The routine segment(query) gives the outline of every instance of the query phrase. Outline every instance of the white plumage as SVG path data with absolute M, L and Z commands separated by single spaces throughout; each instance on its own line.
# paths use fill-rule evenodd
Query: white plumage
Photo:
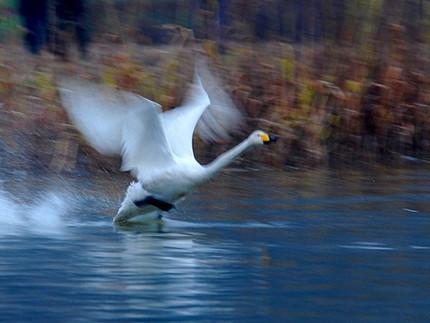
M 157 216 L 161 210 L 167 210 L 194 188 L 208 180 L 250 146 L 275 141 L 263 131 L 255 131 L 239 145 L 220 156 L 210 164 L 203 166 L 195 158 L 192 145 L 193 134 L 196 128 L 202 138 L 209 141 L 228 138 L 229 132 L 239 125 L 241 115 L 230 99 L 204 64 L 200 62 L 189 95 L 182 106 L 163 113 L 159 104 L 137 95 L 122 91 L 115 91 L 89 82 L 66 79 L 60 82 L 60 91 L 63 104 L 70 118 L 92 146 L 103 155 L 122 155 L 122 171 L 131 171 L 138 181 L 130 184 L 125 197 L 114 221 L 121 222 L 133 219 L 151 218 Z

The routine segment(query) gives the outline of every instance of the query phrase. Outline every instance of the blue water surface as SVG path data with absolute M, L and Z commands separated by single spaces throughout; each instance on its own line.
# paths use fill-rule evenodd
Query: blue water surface
M 192 194 L 173 212 L 160 221 L 124 227 L 113 227 L 112 220 L 129 180 L 115 175 L 92 177 L 48 177 L 25 174 L 5 176 L 1 182 L 0 201 L 0 320 L 11 322 L 59 322 L 238 321 L 349 322 L 429 322 L 430 316 L 430 171 L 417 169 L 401 170 L 380 169 L 369 171 L 227 171 L 215 180 Z

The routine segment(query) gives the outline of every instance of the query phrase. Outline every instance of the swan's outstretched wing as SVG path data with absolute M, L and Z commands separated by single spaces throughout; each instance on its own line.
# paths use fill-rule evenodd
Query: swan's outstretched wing
M 179 158 L 194 158 L 192 143 L 192 139 L 195 127 L 201 116 L 210 103 L 209 97 L 203 87 L 199 76 L 196 73 L 194 83 L 190 91 L 190 94 L 186 102 L 181 106 L 165 112 L 162 114 L 162 118 L 167 137 L 173 151 Z
M 174 163 L 173 156 L 165 135 L 161 118 L 161 107 L 156 103 L 134 94 L 122 91 L 115 91 L 87 82 L 71 80 L 63 80 L 59 83 L 62 102 L 69 116 L 76 126 L 84 135 L 90 144 L 102 154 L 115 155 L 122 155 L 122 170 L 130 171 L 140 180 L 151 177 L 153 173 L 169 167 Z
M 127 111 L 126 100 L 116 93 L 93 83 L 84 81 L 69 79 L 63 79 L 58 82 L 63 107 L 65 108 L 71 120 L 92 146 L 101 153 L 107 155 L 120 155 L 122 147 L 121 135 L 124 116 Z
M 130 109 L 124 121 L 122 132 L 122 155 L 123 161 L 121 169 L 125 171 L 131 171 L 139 180 L 144 181 L 149 178 L 151 178 L 154 173 L 158 173 L 173 166 L 175 162 L 170 146 L 166 138 L 161 118 L 161 110 L 155 109 L 153 105 L 142 104 L 141 97 L 135 96 L 137 100 L 135 108 Z
M 243 118 L 242 114 L 235 106 L 232 100 L 220 84 L 220 82 L 210 71 L 205 60 L 201 59 L 197 62 L 197 70 L 202 82 L 204 88 L 209 96 L 210 102 L 210 106 L 204 112 L 197 125 L 197 132 L 202 139 L 206 141 L 224 141 L 229 139 L 231 133 L 238 132 Z
M 237 128 L 242 118 L 241 113 L 235 107 L 232 101 L 209 70 L 205 62 L 201 59 L 197 64 L 195 78 L 187 99 L 183 105 L 174 109 L 163 113 L 163 122 L 167 137 L 172 149 L 177 156 L 184 158 L 194 158 L 192 144 L 192 140 L 195 128 L 200 136 L 204 141 L 217 141 L 229 139 L 229 134 Z

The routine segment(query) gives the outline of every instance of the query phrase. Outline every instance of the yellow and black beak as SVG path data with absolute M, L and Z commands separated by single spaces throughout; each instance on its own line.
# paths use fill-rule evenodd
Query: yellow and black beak
M 273 143 L 275 143 L 278 139 L 279 137 L 275 135 L 273 135 L 263 134 L 261 138 L 262 138 L 264 144 L 267 145 Z

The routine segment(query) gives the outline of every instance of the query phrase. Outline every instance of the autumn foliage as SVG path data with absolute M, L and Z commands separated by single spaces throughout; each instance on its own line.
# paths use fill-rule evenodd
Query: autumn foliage
M 365 17 L 368 25 L 345 25 L 338 33 L 334 26 L 330 34 L 318 39 L 296 41 L 286 38 L 269 36 L 264 39 L 219 39 L 209 36 L 198 39 L 189 28 L 172 25 L 163 26 L 170 34 L 169 44 L 151 44 L 150 40 L 109 37 L 105 34 L 91 43 L 87 59 L 81 60 L 77 54 L 64 62 L 45 50 L 40 56 L 31 56 L 16 41 L 0 46 L 0 147 L 4 162 L 29 168 L 48 169 L 61 171 L 85 168 L 115 170 L 119 160 L 103 158 L 86 145 L 70 123 L 61 106 L 55 80 L 64 74 L 135 92 L 158 102 L 167 110 L 180 103 L 193 76 L 194 57 L 198 53 L 207 56 L 212 70 L 216 73 L 237 106 L 245 114 L 245 122 L 236 138 L 230 143 L 208 144 L 196 140 L 195 144 L 199 160 L 209 160 L 257 128 L 280 135 L 282 140 L 262 153 L 247 154 L 246 159 L 253 163 L 261 161 L 274 166 L 313 167 L 321 165 L 358 165 L 380 163 L 389 164 L 412 160 L 430 161 L 430 82 L 424 19 L 421 24 L 393 23 L 384 19 L 378 10 L 389 10 L 381 0 L 379 7 Z M 411 37 L 410 31 L 420 27 L 415 36 Z

